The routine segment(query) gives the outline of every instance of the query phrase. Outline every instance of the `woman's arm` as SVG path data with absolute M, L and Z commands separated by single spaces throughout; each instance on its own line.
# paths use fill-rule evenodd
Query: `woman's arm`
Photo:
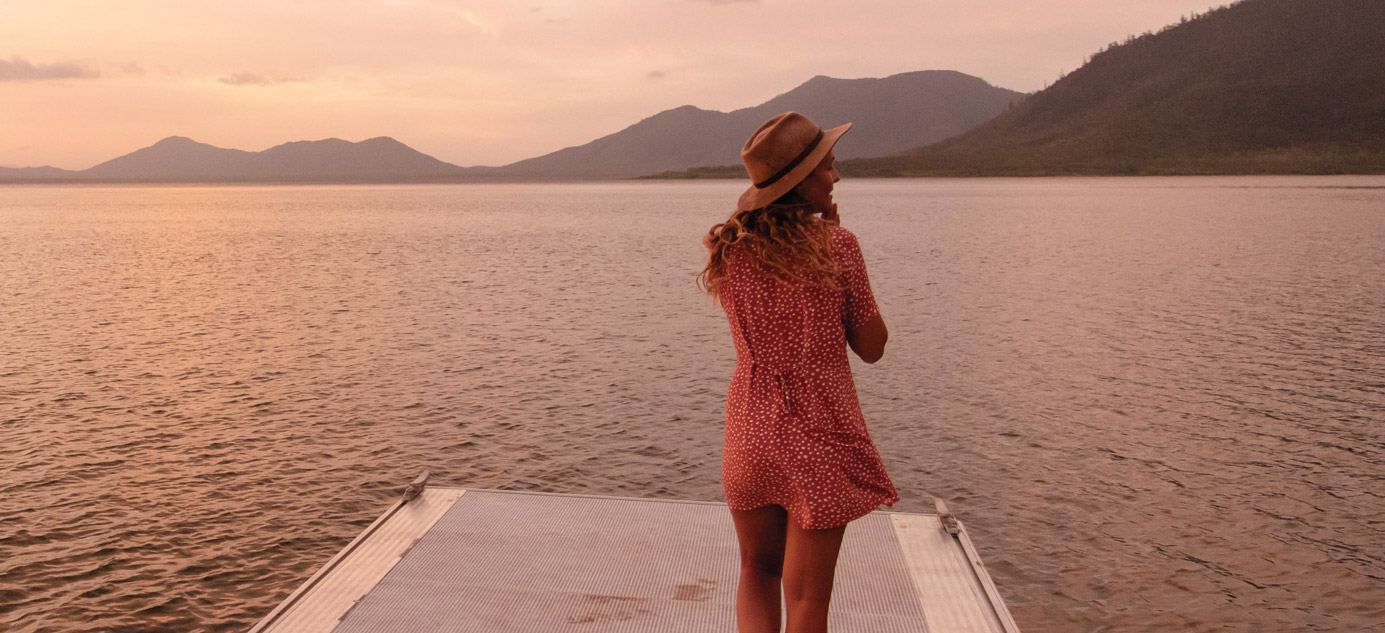
M 832 231 L 844 271 L 841 277 L 845 301 L 842 318 L 847 342 L 852 351 L 865 362 L 873 364 L 882 357 L 888 337 L 888 331 L 873 297 L 864 261 L 855 237 L 850 231 L 833 227 Z M 831 209 L 831 217 L 826 219 L 834 224 L 839 220 L 835 203 Z
M 878 314 L 861 326 L 853 328 L 847 322 L 846 338 L 849 346 L 853 352 L 865 362 L 872 364 L 878 361 L 883 355 L 885 346 L 888 339 L 888 331 L 882 317 Z

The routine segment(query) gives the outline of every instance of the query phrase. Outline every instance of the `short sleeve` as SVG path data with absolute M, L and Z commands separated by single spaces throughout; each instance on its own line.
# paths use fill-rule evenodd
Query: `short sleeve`
M 856 237 L 849 230 L 839 227 L 832 227 L 833 254 L 839 268 L 838 283 L 844 291 L 843 320 L 851 329 L 860 328 L 880 314 L 872 293 L 865 264 Z

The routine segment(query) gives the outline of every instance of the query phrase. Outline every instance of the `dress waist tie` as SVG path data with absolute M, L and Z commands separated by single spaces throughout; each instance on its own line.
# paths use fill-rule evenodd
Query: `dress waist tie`
M 794 385 L 797 373 L 792 370 L 776 370 L 760 367 L 759 363 L 752 363 L 752 372 L 759 368 L 771 372 L 772 383 L 778 392 L 784 412 L 798 415 L 799 411 L 793 402 L 797 391 Z

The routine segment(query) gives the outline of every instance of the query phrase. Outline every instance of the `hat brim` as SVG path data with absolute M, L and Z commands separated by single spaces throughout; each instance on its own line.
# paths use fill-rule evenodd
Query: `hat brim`
M 841 136 L 851 128 L 852 123 L 847 123 L 824 131 L 822 140 L 814 150 L 798 165 L 778 181 L 764 188 L 759 188 L 753 185 L 740 196 L 736 210 L 743 211 L 762 208 L 790 191 L 805 179 L 822 161 L 833 148 Z

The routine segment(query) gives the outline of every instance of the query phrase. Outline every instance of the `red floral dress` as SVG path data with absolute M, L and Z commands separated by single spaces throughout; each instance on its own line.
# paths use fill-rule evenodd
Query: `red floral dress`
M 845 324 L 860 327 L 878 315 L 858 243 L 852 232 L 837 226 L 831 228 L 831 256 L 838 266 L 837 289 L 781 281 L 761 271 L 757 263 L 745 252 L 733 253 L 719 294 L 734 340 L 738 360 L 728 389 L 723 458 L 723 486 L 728 505 L 734 510 L 749 510 L 773 503 L 784 507 L 795 522 L 804 529 L 838 528 L 883 504 L 892 505 L 899 499 L 864 424 L 847 356 Z

